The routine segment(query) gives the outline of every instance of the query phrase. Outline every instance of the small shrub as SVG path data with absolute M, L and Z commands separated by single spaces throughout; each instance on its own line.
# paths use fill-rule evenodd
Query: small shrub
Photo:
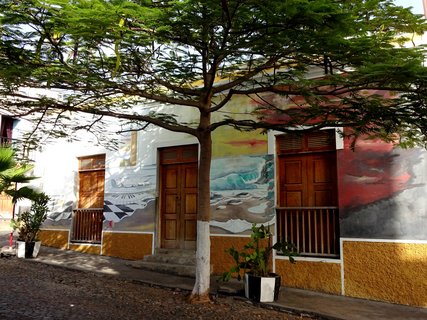
M 48 203 L 50 199 L 46 194 L 42 192 L 35 196 L 32 202 L 30 210 L 20 213 L 17 219 L 12 219 L 11 224 L 14 230 L 18 230 L 18 240 L 27 242 L 27 243 L 31 242 L 36 241 L 38 232 L 39 232 L 41 226 L 47 217 L 48 207 Z

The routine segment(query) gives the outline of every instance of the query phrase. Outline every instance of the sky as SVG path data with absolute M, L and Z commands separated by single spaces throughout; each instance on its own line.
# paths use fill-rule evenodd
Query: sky
M 407 7 L 413 7 L 413 12 L 417 14 L 422 14 L 424 13 L 423 4 L 423 0 L 394 0 L 395 4 L 400 6 Z

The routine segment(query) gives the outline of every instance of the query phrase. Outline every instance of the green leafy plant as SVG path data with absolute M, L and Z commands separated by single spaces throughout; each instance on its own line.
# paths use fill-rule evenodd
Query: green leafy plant
M 242 280 L 242 271 L 257 276 L 268 276 L 270 272 L 269 265 L 270 257 L 273 249 L 276 250 L 283 255 L 288 256 L 291 263 L 295 263 L 294 256 L 298 255 L 297 247 L 292 243 L 285 241 L 280 241 L 271 246 L 272 235 L 269 229 L 263 225 L 259 226 L 253 223 L 251 237 L 249 242 L 244 246 L 242 251 L 239 251 L 233 247 L 226 250 L 232 257 L 235 263 L 235 265 L 228 271 L 223 273 L 222 280 L 227 281 L 235 275 L 238 280 Z
M 0 192 L 5 194 L 11 197 L 14 204 L 19 200 L 24 198 L 32 200 L 36 198 L 39 193 L 33 189 L 27 186 L 17 188 L 17 183 L 28 183 L 37 178 L 29 175 L 30 171 L 34 168 L 32 166 L 24 163 L 18 163 L 15 159 L 15 152 L 10 146 L 0 146 Z
M 11 220 L 11 224 L 14 230 L 18 230 L 18 240 L 28 243 L 36 241 L 38 233 L 42 224 L 47 218 L 48 207 L 48 203 L 50 199 L 45 193 L 41 192 L 32 200 L 32 204 L 30 210 L 20 213 L 17 218 Z

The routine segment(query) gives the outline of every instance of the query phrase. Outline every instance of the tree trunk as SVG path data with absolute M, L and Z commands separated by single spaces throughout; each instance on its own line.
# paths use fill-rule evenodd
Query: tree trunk
M 202 133 L 199 138 L 200 146 L 199 174 L 198 179 L 198 200 L 197 223 L 197 235 L 196 268 L 196 281 L 192 293 L 189 300 L 194 303 L 201 303 L 210 301 L 209 295 L 210 283 L 210 232 L 209 228 L 210 216 L 210 175 L 212 148 L 211 132 L 207 130 L 208 131 Z

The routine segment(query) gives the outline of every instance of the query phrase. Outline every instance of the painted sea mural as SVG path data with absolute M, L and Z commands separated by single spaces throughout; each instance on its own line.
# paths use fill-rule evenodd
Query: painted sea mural
M 261 156 L 246 156 L 217 159 L 212 160 L 211 177 L 211 233 L 216 234 L 230 233 L 235 234 L 244 233 L 248 231 L 253 223 L 262 223 L 268 225 L 274 224 L 275 216 L 273 207 L 274 201 L 274 167 L 272 155 L 265 155 Z

